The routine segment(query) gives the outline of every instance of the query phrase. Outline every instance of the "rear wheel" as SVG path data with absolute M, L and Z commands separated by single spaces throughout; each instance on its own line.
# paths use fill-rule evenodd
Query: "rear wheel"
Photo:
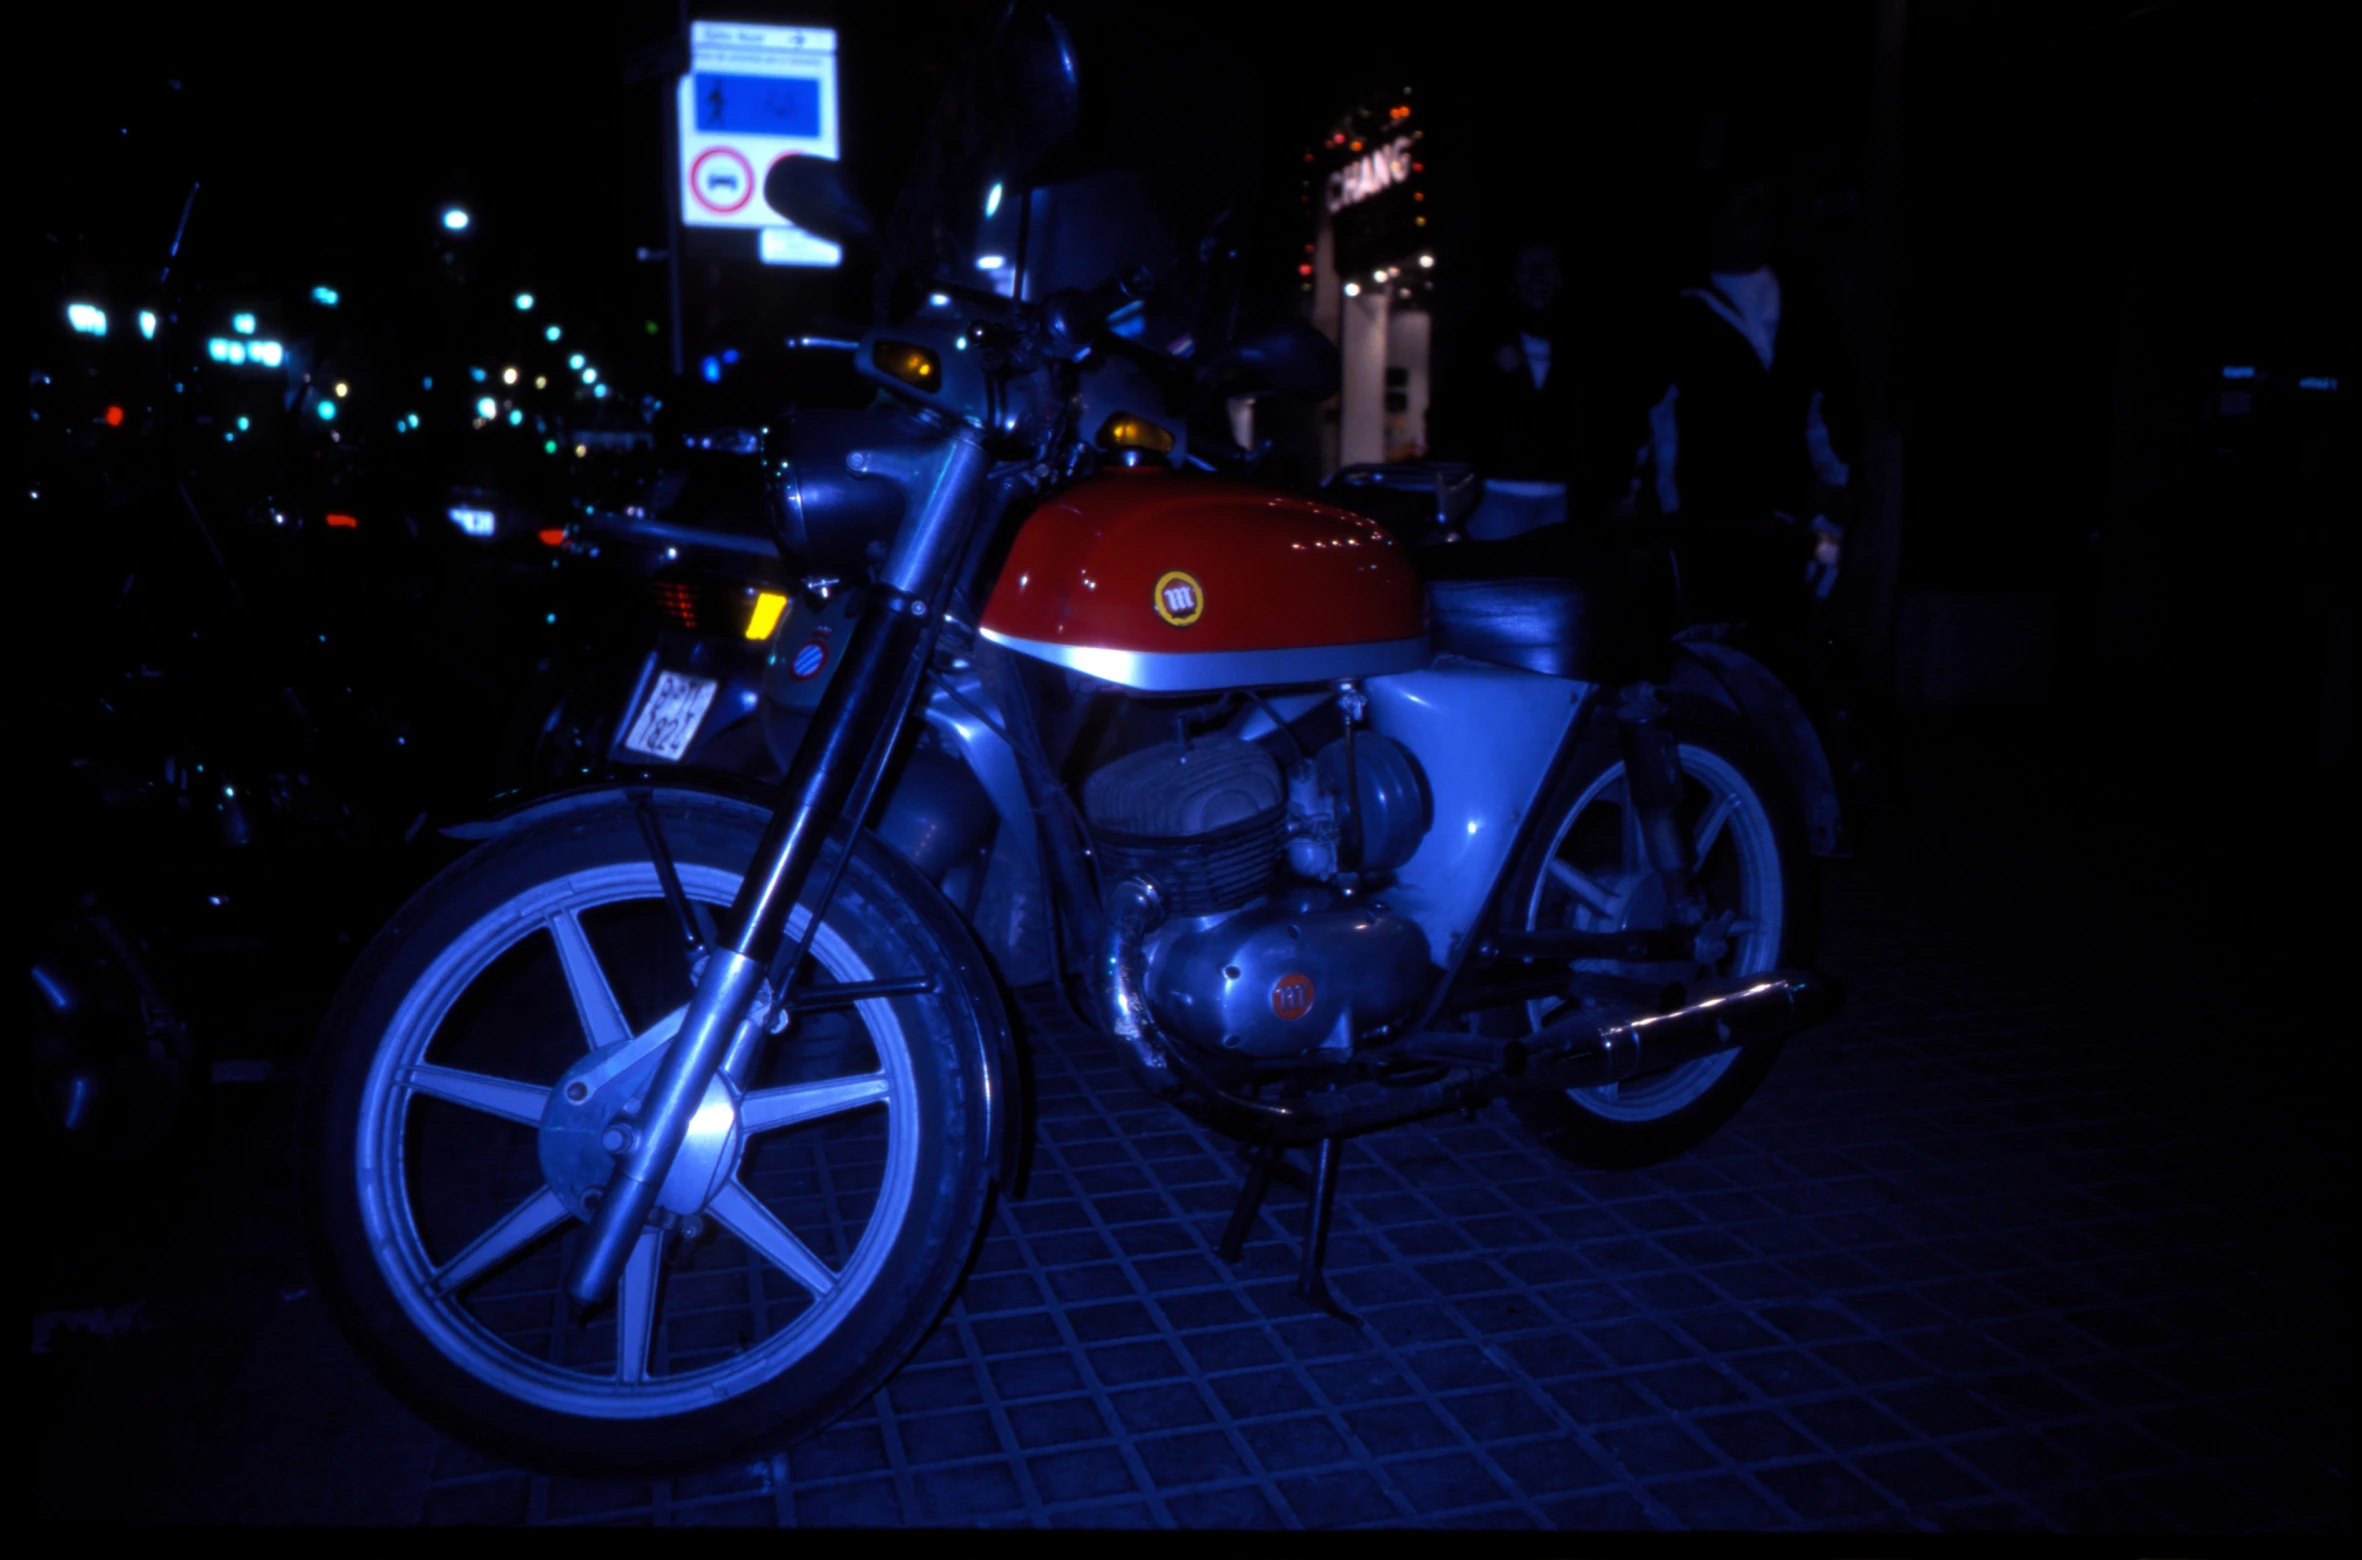
M 907 866 L 864 837 L 792 987 L 934 975 L 936 991 L 799 1015 L 736 1084 L 717 1080 L 610 1305 L 576 1316 L 561 1289 L 611 1161 L 597 1145 L 602 1124 L 651 1073 L 693 990 L 673 921 L 629 808 L 567 814 L 490 842 L 428 885 L 370 946 L 341 994 L 324 1033 L 308 1114 L 309 1212 L 322 1275 L 346 1327 L 392 1388 L 451 1433 L 533 1465 L 606 1473 L 691 1467 L 813 1431 L 876 1391 L 948 1303 L 989 1207 L 992 1129 L 983 1060 L 997 997 L 965 932 Z M 752 809 L 703 800 L 665 809 L 664 830 L 689 900 L 717 912 L 732 900 L 765 820 Z
M 1708 913 L 1702 957 L 1667 964 L 1580 963 L 1602 990 L 1634 990 L 1801 965 L 1809 959 L 1816 910 L 1812 871 L 1797 813 L 1775 769 L 1738 716 L 1711 702 L 1673 696 L 1670 724 L 1678 740 L 1687 820 Z M 1645 859 L 1612 721 L 1599 720 L 1553 794 L 1540 830 L 1504 897 L 1503 926 L 1518 929 L 1572 928 L 1597 931 L 1661 928 L 1671 923 L 1662 883 Z M 1777 1057 L 1777 1042 L 1727 1051 L 1597 1088 L 1512 1096 L 1512 1106 L 1529 1126 L 1565 1157 L 1599 1168 L 1629 1168 L 1673 1157 L 1703 1141 L 1745 1102 Z M 1532 1029 L 1571 1015 L 1566 1000 L 1531 1002 L 1518 1017 L 1519 1028 Z

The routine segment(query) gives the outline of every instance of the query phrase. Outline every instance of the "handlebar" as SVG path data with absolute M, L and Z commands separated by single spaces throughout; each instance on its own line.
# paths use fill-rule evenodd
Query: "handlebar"
M 1144 266 L 1129 263 L 1107 280 L 1094 287 L 1056 294 L 1045 304 L 1043 321 L 1051 340 L 1073 351 L 1089 346 L 1110 317 L 1130 303 L 1146 297 L 1154 285 L 1152 274 Z
M 686 547 L 713 550 L 769 560 L 779 558 L 779 545 L 775 538 L 682 525 L 645 516 L 633 516 L 605 510 L 593 510 L 584 523 L 584 530 L 604 540 L 634 543 L 654 547 Z

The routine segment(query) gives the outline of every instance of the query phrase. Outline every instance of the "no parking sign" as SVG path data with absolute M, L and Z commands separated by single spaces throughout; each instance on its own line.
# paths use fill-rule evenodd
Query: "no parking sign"
M 775 264 L 835 266 L 842 256 L 838 247 L 785 222 L 762 201 L 761 188 L 768 171 L 781 157 L 796 155 L 839 156 L 834 30 L 700 21 L 691 25 L 690 68 L 678 82 L 680 210 L 687 226 L 759 229 L 762 260 Z

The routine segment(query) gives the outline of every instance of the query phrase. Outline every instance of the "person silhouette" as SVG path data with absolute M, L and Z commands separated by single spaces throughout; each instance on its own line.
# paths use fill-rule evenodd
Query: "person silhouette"
M 1797 290 L 1786 289 L 1775 266 L 1775 189 L 1765 176 L 1742 174 L 1712 179 L 1705 187 L 1707 262 L 1704 277 L 1681 291 L 1664 330 L 1648 385 L 1647 433 L 1637 455 L 1629 497 L 1636 509 L 1711 518 L 1779 517 L 1811 527 L 1813 541 L 1807 577 L 1814 594 L 1825 597 L 1835 582 L 1850 464 L 1841 456 L 1842 398 L 1832 336 Z
M 1477 465 L 1485 478 L 1484 496 L 1465 524 L 1470 538 L 1496 540 L 1566 521 L 1577 444 L 1574 343 L 1564 303 L 1564 273 L 1557 244 L 1537 238 L 1516 249 L 1510 274 L 1513 309 L 1480 376 L 1481 415 L 1475 420 Z

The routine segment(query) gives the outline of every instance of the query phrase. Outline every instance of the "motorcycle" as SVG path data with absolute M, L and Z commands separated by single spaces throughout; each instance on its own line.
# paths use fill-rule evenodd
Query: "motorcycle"
M 1199 351 L 1154 325 L 1165 276 L 1089 245 L 1014 250 L 1019 278 L 944 259 L 953 215 L 1020 205 L 1033 236 L 1089 232 L 1090 177 L 1014 186 L 1073 135 L 1074 55 L 1054 20 L 1013 11 L 950 112 L 1017 104 L 991 133 L 945 134 L 906 203 L 936 267 L 849 350 L 877 405 L 783 420 L 764 453 L 780 547 L 837 588 L 798 593 L 774 631 L 767 675 L 800 727 L 780 784 L 663 768 L 526 798 L 457 832 L 476 846 L 420 891 L 364 952 L 325 1022 L 306 1111 L 307 1211 L 319 1272 L 347 1333 L 396 1392 L 457 1436 L 537 1466 L 613 1472 L 697 1466 L 815 1432 L 879 1390 L 941 1316 L 1019 1164 L 1028 1102 L 1003 988 L 1046 976 L 1153 1095 L 1248 1147 L 1247 1183 L 1221 1249 L 1231 1259 L 1289 1152 L 1311 1154 L 1313 1198 L 1298 1292 L 1347 1322 L 1322 1273 L 1344 1138 L 1499 1101 L 1575 1162 L 1633 1166 L 1685 1151 L 1729 1118 L 1828 994 L 1806 965 L 1814 923 L 1809 850 L 1775 684 L 1684 649 L 1652 614 L 1659 583 L 1621 564 L 1584 573 L 1471 543 L 1429 574 L 1388 529 L 1334 503 L 1179 470 L 1189 421 L 1175 384 L 1322 398 L 1337 382 L 1329 343 L 1293 323 Z M 796 156 L 772 168 L 763 196 L 787 221 L 849 247 L 880 236 L 835 163 Z M 958 149 L 1001 160 L 990 191 Z M 1061 258 L 1098 276 L 1055 286 Z

